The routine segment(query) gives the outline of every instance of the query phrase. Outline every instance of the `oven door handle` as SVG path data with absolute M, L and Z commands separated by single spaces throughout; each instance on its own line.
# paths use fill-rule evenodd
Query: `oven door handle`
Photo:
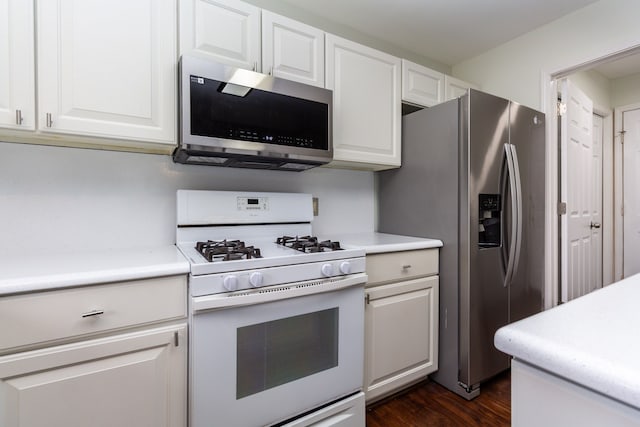
M 285 285 L 278 285 L 252 290 L 203 296 L 193 297 L 191 301 L 191 309 L 194 313 L 207 310 L 220 309 L 265 303 L 280 300 L 310 295 L 337 291 L 366 283 L 368 276 L 364 273 L 359 273 L 346 276 L 339 276 L 333 279 L 328 279 L 316 281 L 310 281 L 290 283 Z

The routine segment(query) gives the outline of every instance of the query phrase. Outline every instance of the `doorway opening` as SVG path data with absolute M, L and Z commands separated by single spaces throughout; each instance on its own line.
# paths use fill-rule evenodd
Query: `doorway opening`
M 633 254 L 629 246 L 624 247 L 624 239 L 633 225 L 625 224 L 623 213 L 630 202 L 624 195 L 633 194 L 628 187 L 624 189 L 623 167 L 631 149 L 623 150 L 621 142 L 624 129 L 620 128 L 623 115 L 620 92 L 628 96 L 630 91 L 620 89 L 630 84 L 627 80 L 633 81 L 640 87 L 640 46 L 551 74 L 543 74 L 543 81 L 549 82 L 548 86 L 543 88 L 543 97 L 547 111 L 557 111 L 557 94 L 562 91 L 562 82 L 568 79 L 593 98 L 592 135 L 596 137 L 602 134 L 602 139 L 594 143 L 595 151 L 599 153 L 599 160 L 594 156 L 587 164 L 586 153 L 581 160 L 590 174 L 588 178 L 583 174 L 583 180 L 588 180 L 589 185 L 584 187 L 581 197 L 590 200 L 593 209 L 587 214 L 586 208 L 582 212 L 582 243 L 587 243 L 589 247 L 581 252 L 579 246 L 567 236 L 570 206 L 567 206 L 567 215 L 561 212 L 568 198 L 566 173 L 570 168 L 570 163 L 562 164 L 562 119 L 548 114 L 548 128 L 547 133 L 550 164 L 557 164 L 558 168 L 550 174 L 548 204 L 554 207 L 548 211 L 548 224 L 551 224 L 549 261 L 552 286 L 548 288 L 549 307 L 564 302 L 597 288 L 617 281 L 629 274 L 630 270 L 623 270 L 625 248 L 628 255 Z M 575 272 L 575 259 L 569 259 L 572 250 L 582 256 L 579 260 L 584 276 L 572 282 L 569 275 Z M 626 111 L 637 110 L 640 117 L 640 88 L 636 95 L 636 105 L 627 105 Z M 601 203 L 596 202 L 598 181 L 602 184 Z M 601 269 L 592 261 L 592 257 L 599 257 L 603 260 Z M 627 182 L 636 179 L 627 177 Z M 575 159 L 572 168 L 577 167 Z

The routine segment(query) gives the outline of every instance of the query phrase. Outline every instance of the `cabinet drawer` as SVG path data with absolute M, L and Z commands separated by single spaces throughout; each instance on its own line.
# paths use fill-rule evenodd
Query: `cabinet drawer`
M 418 277 L 438 274 L 438 248 L 426 249 L 367 255 L 366 260 L 367 265 L 366 270 L 369 277 L 368 281 L 369 285 L 391 281 L 407 280 Z
M 31 344 L 83 335 L 170 319 L 185 317 L 187 300 L 186 291 L 186 276 L 167 277 L 62 290 L 11 296 L 0 298 L 0 349 L 7 349 Z

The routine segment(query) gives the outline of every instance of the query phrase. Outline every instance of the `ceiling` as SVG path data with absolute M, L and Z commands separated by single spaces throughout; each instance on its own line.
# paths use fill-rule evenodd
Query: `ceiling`
M 450 66 L 457 64 L 594 2 L 597 0 L 567 0 L 555 1 L 525 0 L 321 0 L 281 0 L 307 12 L 351 28 L 361 33 Z

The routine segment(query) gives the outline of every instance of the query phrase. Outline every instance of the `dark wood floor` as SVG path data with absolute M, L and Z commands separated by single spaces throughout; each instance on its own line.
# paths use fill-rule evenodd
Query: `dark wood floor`
M 418 384 L 403 393 L 373 404 L 367 408 L 366 421 L 367 427 L 411 427 L 434 426 L 489 426 L 493 427 L 510 426 L 510 373 L 507 371 L 482 385 L 480 395 L 472 401 L 466 400 L 436 383 L 429 381 Z

